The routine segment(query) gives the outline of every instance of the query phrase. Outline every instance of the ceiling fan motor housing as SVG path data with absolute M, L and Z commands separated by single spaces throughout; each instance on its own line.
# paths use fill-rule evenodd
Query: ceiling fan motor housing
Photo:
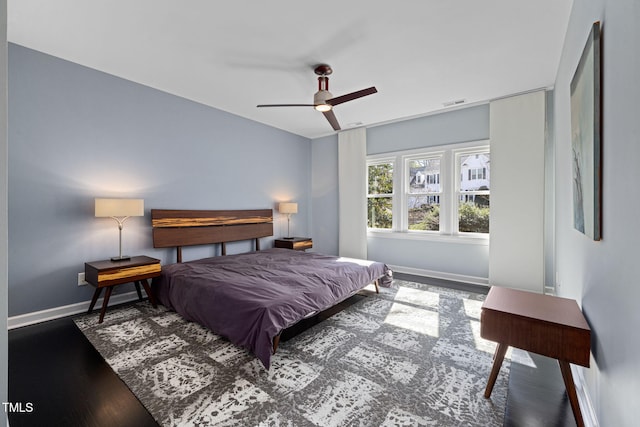
M 314 95 L 314 103 L 315 109 L 322 112 L 331 110 L 332 106 L 326 102 L 328 99 L 332 99 L 333 95 L 328 91 L 328 77 L 324 76 L 318 77 L 318 91 Z
M 317 110 L 322 111 L 327 111 L 331 109 L 331 105 L 327 104 L 325 100 L 331 99 L 333 98 L 332 94 L 328 91 L 324 90 L 320 90 L 314 94 L 314 106 L 315 104 Z M 323 109 L 317 107 L 323 107 L 326 106 L 329 108 Z

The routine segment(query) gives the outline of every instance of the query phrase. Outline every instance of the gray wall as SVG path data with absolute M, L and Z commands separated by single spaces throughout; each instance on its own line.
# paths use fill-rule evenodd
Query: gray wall
M 8 154 L 7 131 L 7 27 L 7 2 L 3 0 L 0 3 L 0 133 L 0 402 L 8 402 L 8 356 L 7 327 L 8 305 L 7 301 L 8 277 L 7 273 L 8 257 L 7 237 L 8 233 L 7 198 L 7 158 Z M 0 420 L 0 425 L 6 424 L 6 415 L 1 415 Z
M 165 263 L 175 261 L 175 254 L 168 250 L 154 250 L 152 246 L 149 210 L 155 208 L 226 209 L 275 208 L 278 201 L 293 200 L 299 202 L 299 213 L 292 224 L 297 235 L 309 235 L 308 223 L 311 213 L 311 141 L 307 139 L 22 47 L 9 44 L 9 316 L 87 301 L 92 296 L 93 287 L 77 287 L 77 273 L 83 271 L 85 261 L 104 259 L 118 253 L 117 224 L 110 218 L 94 218 L 93 201 L 94 197 L 131 197 L 144 199 L 146 217 L 128 219 L 123 230 L 123 251 L 128 254 L 145 254 L 158 257 Z M 275 236 L 286 234 L 286 220 L 275 211 Z M 218 253 L 216 247 L 185 251 L 186 258 Z M 229 246 L 229 252 L 248 250 L 248 243 Z M 267 238 L 262 245 L 267 248 L 271 243 Z
M 367 133 L 367 154 L 374 154 L 470 141 L 485 140 L 489 138 L 489 105 L 485 104 L 370 128 Z M 481 241 L 460 243 L 451 241 L 415 240 L 398 238 L 376 237 L 369 235 L 368 240 L 368 257 L 373 260 L 382 261 L 393 265 L 450 274 L 476 277 L 484 279 L 488 279 L 489 257 L 488 241 Z
M 489 104 L 483 104 L 407 120 L 369 128 L 367 134 L 367 155 L 441 145 L 472 141 L 489 139 Z
M 640 342 L 637 335 L 640 324 L 638 270 L 638 251 L 640 199 L 636 184 L 640 181 L 640 169 L 637 164 L 640 154 L 640 105 L 640 86 L 637 81 L 640 74 L 640 3 L 636 0 L 588 0 L 574 2 L 555 86 L 556 203 L 556 266 L 559 280 L 557 290 L 559 295 L 576 299 L 580 302 L 592 330 L 592 367 L 584 372 L 588 387 L 601 426 L 632 426 L 638 423 L 637 401 L 640 394 Z M 592 24 L 597 19 L 602 22 L 603 89 L 603 240 L 597 243 L 574 229 L 572 223 L 572 199 L 570 96 L 569 86 Z

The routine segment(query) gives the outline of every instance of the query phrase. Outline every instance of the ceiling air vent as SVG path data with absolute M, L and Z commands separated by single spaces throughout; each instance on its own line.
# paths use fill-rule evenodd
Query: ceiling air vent
M 461 99 L 452 101 L 445 102 L 443 103 L 444 107 L 447 107 L 459 105 L 465 103 L 466 100 L 464 99 Z

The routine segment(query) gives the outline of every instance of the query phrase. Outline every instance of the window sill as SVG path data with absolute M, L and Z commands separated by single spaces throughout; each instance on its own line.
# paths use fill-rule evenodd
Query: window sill
M 465 244 L 485 246 L 489 245 L 489 234 L 484 234 L 476 236 L 470 234 L 448 235 L 433 233 L 407 232 L 402 232 L 382 230 L 367 230 L 367 237 L 376 238 L 383 238 L 403 240 L 418 240 L 438 242 L 444 242 L 460 244 Z

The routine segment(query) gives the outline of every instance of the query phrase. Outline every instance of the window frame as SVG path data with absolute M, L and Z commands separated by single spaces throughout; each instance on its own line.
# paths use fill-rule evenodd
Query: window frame
M 426 234 L 436 234 L 441 232 L 442 228 L 443 200 L 446 205 L 446 196 L 443 190 L 442 178 L 443 174 L 443 166 L 446 171 L 446 165 L 445 152 L 441 150 L 434 150 L 425 155 L 424 152 L 414 154 L 408 154 L 400 155 L 403 166 L 401 173 L 402 186 L 400 190 L 402 195 L 400 199 L 401 206 L 399 206 L 399 231 L 404 232 Z M 409 229 L 408 209 L 408 200 L 411 195 L 417 193 L 410 193 L 410 167 L 407 165 L 414 160 L 432 160 L 436 159 L 440 161 L 440 192 L 426 193 L 424 194 L 437 194 L 440 198 L 440 230 L 413 230 Z
M 453 218 L 457 235 L 471 237 L 477 237 L 486 236 L 487 239 L 490 233 L 466 232 L 459 231 L 459 220 L 460 198 L 463 195 L 485 195 L 490 196 L 490 186 L 488 190 L 478 190 L 462 191 L 461 189 L 462 165 L 459 159 L 463 156 L 477 154 L 490 154 L 490 148 L 489 144 L 472 147 L 456 149 L 452 150 L 455 168 L 454 176 L 456 179 L 454 191 L 453 195 L 455 202 L 453 205 L 454 214 L 454 218 Z M 484 174 L 490 178 L 490 171 L 485 168 L 481 169 L 476 169 L 473 170 L 485 170 Z
M 434 240 L 475 241 L 479 239 L 488 241 L 489 233 L 459 232 L 458 227 L 458 210 L 461 176 L 461 168 L 457 159 L 466 153 L 472 154 L 485 152 L 490 154 L 490 140 L 479 140 L 469 142 L 434 146 L 417 149 L 368 155 L 366 159 L 367 171 L 367 184 L 369 166 L 384 163 L 393 163 L 393 172 L 392 225 L 391 229 L 367 228 L 367 235 L 400 238 Z M 440 226 L 438 231 L 424 230 L 409 230 L 408 225 L 408 206 L 410 171 L 409 164 L 410 160 L 440 158 Z M 481 190 L 486 192 L 490 195 L 490 190 Z
M 367 232 L 368 230 L 383 232 L 389 232 L 395 229 L 396 213 L 396 174 L 397 166 L 395 157 L 388 157 L 380 157 L 373 161 L 366 160 L 366 171 L 367 195 L 366 193 L 367 201 L 371 198 L 391 198 L 392 210 L 392 225 L 390 229 L 384 228 L 367 227 Z M 392 182 L 392 193 L 369 193 L 369 166 L 383 165 L 381 164 L 391 164 L 393 173 Z M 367 208 L 367 224 L 369 213 Z

